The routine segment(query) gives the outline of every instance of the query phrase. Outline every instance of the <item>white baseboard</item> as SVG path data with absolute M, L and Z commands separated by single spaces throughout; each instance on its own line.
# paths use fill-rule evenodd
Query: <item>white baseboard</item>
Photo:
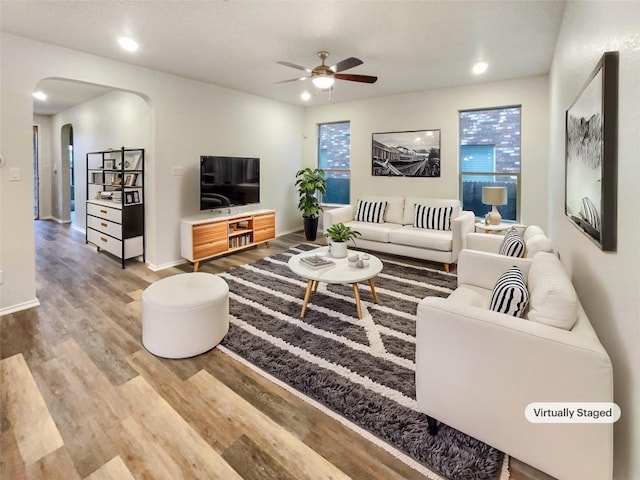
M 40 306 L 40 303 L 36 297 L 35 299 L 25 302 L 0 309 L 0 316 L 6 315 L 20 311 Z
M 158 271 L 173 267 L 179 265 L 187 263 L 187 261 L 183 259 L 173 261 L 158 265 L 147 263 L 148 267 L 150 270 L 155 272 Z

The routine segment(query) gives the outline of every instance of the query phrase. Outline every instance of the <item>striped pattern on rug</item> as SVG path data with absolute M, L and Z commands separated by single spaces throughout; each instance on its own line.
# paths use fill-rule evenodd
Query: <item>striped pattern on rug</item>
M 302 244 L 252 264 L 235 268 L 221 274 L 230 288 L 230 329 L 222 345 L 267 373 L 329 408 L 440 475 L 453 480 L 481 480 L 498 478 L 504 454 L 444 424 L 435 437 L 428 434 L 426 416 L 417 410 L 415 395 L 415 315 L 417 303 L 426 296 L 447 297 L 456 286 L 456 276 L 428 266 L 412 266 L 399 261 L 383 260 L 383 271 L 374 279 L 380 304 L 375 304 L 366 281 L 360 287 L 363 319 L 358 319 L 351 285 L 320 284 L 318 290 L 311 297 L 305 318 L 299 318 L 307 281 L 291 272 L 286 263 L 292 255 L 315 249 L 316 245 Z

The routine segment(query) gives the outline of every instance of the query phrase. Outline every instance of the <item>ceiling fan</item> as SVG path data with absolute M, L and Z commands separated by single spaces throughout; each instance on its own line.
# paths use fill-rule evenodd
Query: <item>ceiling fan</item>
M 281 81 L 274 83 L 284 83 L 297 81 L 311 78 L 313 83 L 318 89 L 323 90 L 329 89 L 333 86 L 335 79 L 374 84 L 377 80 L 376 76 L 339 73 L 362 64 L 363 61 L 354 57 L 347 58 L 330 67 L 325 65 L 325 61 L 329 54 L 327 51 L 319 51 L 318 56 L 322 59 L 322 64 L 312 69 L 288 62 L 284 61 L 277 61 L 278 64 L 294 68 L 300 70 L 306 71 L 309 75 Z

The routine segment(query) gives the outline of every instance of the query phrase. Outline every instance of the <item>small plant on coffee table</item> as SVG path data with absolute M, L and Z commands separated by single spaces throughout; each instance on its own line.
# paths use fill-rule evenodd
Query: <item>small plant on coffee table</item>
M 328 228 L 325 234 L 328 237 L 334 242 L 346 242 L 350 240 L 354 240 L 356 237 L 362 235 L 357 231 L 352 229 L 351 227 L 347 226 L 343 223 L 333 224 L 330 228 Z

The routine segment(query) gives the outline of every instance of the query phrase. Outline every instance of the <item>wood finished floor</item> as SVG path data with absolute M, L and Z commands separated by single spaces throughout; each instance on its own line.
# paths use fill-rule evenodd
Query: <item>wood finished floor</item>
M 165 361 L 148 353 L 141 345 L 141 294 L 155 280 L 187 270 L 185 265 L 153 273 L 143 264 L 131 260 L 124 271 L 117 260 L 84 244 L 84 236 L 68 226 L 49 221 L 36 221 L 37 296 L 42 306 L 0 317 L 0 478 L 8 480 L 33 479 L 87 479 L 91 480 L 164 479 L 423 479 L 422 475 L 310 405 L 217 350 L 190 359 Z M 302 234 L 291 234 L 273 241 L 270 248 L 260 247 L 204 263 L 202 271 L 218 272 L 274 254 L 304 240 Z M 513 480 L 539 480 L 547 477 L 517 462 L 511 463 Z

